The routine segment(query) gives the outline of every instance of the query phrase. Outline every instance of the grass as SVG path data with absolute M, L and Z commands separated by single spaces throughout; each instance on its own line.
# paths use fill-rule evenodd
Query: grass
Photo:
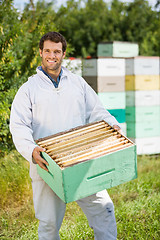
M 160 228 L 159 228 L 160 212 L 160 155 L 156 156 L 138 156 L 138 177 L 137 179 L 110 189 L 108 191 L 115 205 L 115 213 L 117 222 L 118 234 L 118 240 L 160 240 Z M 29 177 L 29 164 L 15 151 L 14 151 L 0 160 L 0 182 L 1 186 L 0 191 L 0 205 L 2 206 L 0 210 L 0 239 L 5 240 L 13 239 L 17 240 L 22 239 L 38 240 L 37 232 L 38 228 L 38 222 L 34 216 L 34 211 L 32 197 L 31 181 Z M 77 203 L 74 202 L 67 204 L 66 213 L 61 227 L 60 234 L 62 240 L 81 240 L 94 239 L 93 230 L 89 228 L 87 220 Z

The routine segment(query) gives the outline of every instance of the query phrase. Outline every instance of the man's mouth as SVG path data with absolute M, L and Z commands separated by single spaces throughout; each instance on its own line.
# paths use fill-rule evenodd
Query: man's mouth
M 56 63 L 58 61 L 54 60 L 46 60 L 50 63 Z

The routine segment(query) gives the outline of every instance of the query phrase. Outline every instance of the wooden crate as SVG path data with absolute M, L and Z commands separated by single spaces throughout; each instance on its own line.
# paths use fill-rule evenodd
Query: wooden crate
M 104 121 L 100 121 L 75 128 L 68 131 L 53 135 L 36 141 L 38 145 L 46 148 L 46 151 L 41 154 L 49 164 L 48 168 L 49 172 L 45 171 L 37 165 L 38 173 L 57 195 L 66 203 L 80 199 L 95 193 L 104 189 L 113 187 L 131 180 L 137 178 L 137 168 L 136 147 L 134 143 L 124 136 L 119 133 Z

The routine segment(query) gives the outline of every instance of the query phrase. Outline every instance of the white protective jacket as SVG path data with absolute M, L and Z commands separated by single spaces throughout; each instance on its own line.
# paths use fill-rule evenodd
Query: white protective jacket
M 12 134 L 14 145 L 15 143 L 16 148 L 21 155 L 30 162 L 30 175 L 33 180 L 38 180 L 40 178 L 37 172 L 36 165 L 32 161 L 32 152 L 36 145 L 34 140 L 44 137 L 79 126 L 101 120 L 104 120 L 113 127 L 114 124 L 119 125 L 117 121 L 102 105 L 97 95 L 91 87 L 86 82 L 83 78 L 72 73 L 62 66 L 63 71 L 58 88 L 55 88 L 50 79 L 41 71 L 37 67 L 37 74 L 30 77 L 26 83 L 21 86 L 16 95 L 12 104 L 10 120 L 10 130 Z

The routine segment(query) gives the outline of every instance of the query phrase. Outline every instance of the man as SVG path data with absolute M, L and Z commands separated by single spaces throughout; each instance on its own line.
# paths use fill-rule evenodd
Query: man
M 114 117 L 109 114 L 103 107 L 97 95 L 89 85 L 85 81 L 83 78 L 72 73 L 61 65 L 66 53 L 66 40 L 60 33 L 54 32 L 49 32 L 42 37 L 39 44 L 39 49 L 42 60 L 42 65 L 37 68 L 37 73 L 28 79 L 28 81 L 21 86 L 16 95 L 12 105 L 10 123 L 10 128 L 15 146 L 22 156 L 30 162 L 30 175 L 32 180 L 33 196 L 35 215 L 39 220 L 39 227 L 38 232 L 40 240 L 56 240 L 60 239 L 59 235 L 59 231 L 65 212 L 65 204 L 50 188 L 42 179 L 37 172 L 36 164 L 47 171 L 47 167 L 48 163 L 39 155 L 44 149 L 35 144 L 35 140 L 41 138 L 82 125 L 104 119 L 104 120 L 117 129 L 120 130 L 119 124 Z M 114 213 L 114 206 L 106 190 L 96 194 L 77 201 L 77 202 L 87 217 L 90 227 L 94 229 L 95 240 L 115 240 L 117 235 L 116 224 Z

